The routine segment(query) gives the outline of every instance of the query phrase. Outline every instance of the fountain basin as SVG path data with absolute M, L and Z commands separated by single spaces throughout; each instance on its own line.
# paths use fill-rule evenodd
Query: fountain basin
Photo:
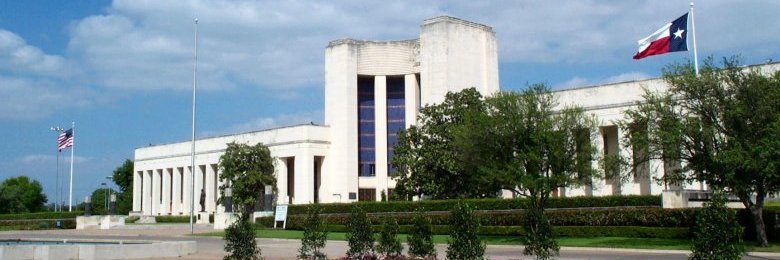
M 15 239 L 13 240 L 0 240 L 0 259 L 49 259 L 53 260 L 60 259 L 127 259 L 150 258 L 177 257 L 188 255 L 196 252 L 196 241 L 168 241 L 112 240 L 70 239 Z

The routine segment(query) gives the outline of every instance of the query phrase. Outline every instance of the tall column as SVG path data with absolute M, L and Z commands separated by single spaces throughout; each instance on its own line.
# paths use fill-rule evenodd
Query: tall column
M 216 182 L 215 165 L 211 164 L 207 164 L 205 167 L 206 181 L 205 185 L 206 195 L 205 207 L 207 212 L 214 212 L 216 209 L 216 205 L 215 201 L 217 197 L 216 194 L 217 190 L 216 189 Z
M 213 165 L 216 178 L 216 189 L 217 187 L 215 201 L 218 201 L 221 197 L 222 199 L 222 194 L 219 189 L 219 187 L 223 186 L 226 182 L 222 180 L 220 180 L 219 176 L 221 172 L 220 171 L 218 165 L 215 164 Z M 216 212 L 224 212 L 225 210 L 224 205 L 215 202 L 216 204 Z
M 152 177 L 153 173 L 152 170 L 147 170 L 144 174 L 143 178 L 142 201 L 142 207 L 143 215 L 152 215 L 152 190 Z
M 173 196 L 172 201 L 172 215 L 179 215 L 182 211 L 182 199 L 181 195 L 182 189 L 182 168 L 178 167 L 173 169 L 173 174 L 172 179 L 173 187 L 172 192 Z
M 161 183 L 162 172 L 161 168 L 153 171 L 152 176 L 152 201 L 151 205 L 152 205 L 151 211 L 152 215 L 157 215 L 160 213 L 161 203 L 160 198 L 161 200 L 161 189 L 162 181 Z
M 287 193 L 288 195 L 287 188 L 287 167 L 285 158 L 280 158 L 276 157 L 278 158 L 274 158 L 275 162 L 275 173 L 277 177 L 277 204 L 287 204 L 288 200 Z
M 295 156 L 294 168 L 295 172 L 294 180 L 295 186 L 294 199 L 293 204 L 305 204 L 312 203 L 314 199 L 313 195 L 314 167 L 314 163 L 313 156 L 309 148 L 303 148 L 300 153 Z
M 189 214 L 192 204 L 191 196 L 192 186 L 192 170 L 191 166 L 186 166 L 184 172 L 183 179 L 184 177 L 184 186 L 182 187 L 184 194 L 184 200 L 182 204 L 182 211 L 185 215 Z
M 132 192 L 133 196 L 133 206 L 132 210 L 136 212 L 142 211 L 141 206 L 142 195 L 141 193 L 143 181 L 143 175 L 141 171 L 138 171 L 133 173 L 133 188 Z
M 171 188 L 172 174 L 173 173 L 171 168 L 167 168 L 162 171 L 163 176 L 162 181 L 162 204 L 159 212 L 163 215 L 167 215 L 167 214 L 171 213 L 172 201 L 171 203 L 172 192 Z
M 418 110 L 420 106 L 420 88 L 419 83 L 415 74 L 409 74 L 405 76 L 405 120 L 406 128 L 416 124 L 417 118 Z
M 387 124 L 387 76 L 376 76 L 374 85 L 375 123 L 375 154 L 376 158 L 375 162 L 376 184 L 375 191 L 377 200 L 381 200 L 381 192 L 387 188 L 388 163 Z

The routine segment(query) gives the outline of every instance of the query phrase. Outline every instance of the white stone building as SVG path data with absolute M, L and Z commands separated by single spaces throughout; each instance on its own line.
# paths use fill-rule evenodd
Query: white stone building
M 306 124 L 196 140 L 195 179 L 191 180 L 190 157 L 191 141 L 137 148 L 135 152 L 133 187 L 133 215 L 187 215 L 190 209 L 190 188 L 194 180 L 195 207 L 199 207 L 198 200 L 202 188 L 206 194 L 206 212 L 220 212 L 224 210 L 216 202 L 218 198 L 218 161 L 230 141 L 253 145 L 259 142 L 267 145 L 275 158 L 279 203 L 302 204 L 316 202 L 352 202 L 360 200 L 379 200 L 382 192 L 389 193 L 394 188 L 393 171 L 389 164 L 398 130 L 415 124 L 420 106 L 441 102 L 447 92 L 474 87 L 485 96 L 499 91 L 497 51 L 495 33 L 491 27 L 451 17 L 436 17 L 423 21 L 419 39 L 381 42 L 343 39 L 330 42 L 325 51 L 325 125 Z M 641 98 L 642 87 L 659 90 L 666 87 L 661 79 L 652 79 L 557 91 L 561 105 L 579 105 L 599 118 L 602 138 L 594 141 L 607 153 L 621 153 L 618 138 L 620 134 L 613 121 L 622 117 L 623 111 Z M 561 187 L 554 195 L 561 196 L 628 194 L 660 194 L 664 188 L 650 178 L 662 176 L 665 167 L 662 162 L 652 162 L 645 167 L 648 174 L 618 185 L 608 179 L 587 187 L 570 190 Z

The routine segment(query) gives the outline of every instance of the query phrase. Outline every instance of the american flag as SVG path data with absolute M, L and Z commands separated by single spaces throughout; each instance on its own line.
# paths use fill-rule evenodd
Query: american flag
M 58 149 L 60 152 L 65 148 L 73 146 L 73 129 L 70 129 L 63 132 L 59 135 L 57 140 L 58 142 Z

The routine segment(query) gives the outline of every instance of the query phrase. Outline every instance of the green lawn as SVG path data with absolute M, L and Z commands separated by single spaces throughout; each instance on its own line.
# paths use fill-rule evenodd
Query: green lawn
M 592 247 L 615 248 L 652 249 L 675 250 L 689 250 L 691 245 L 690 240 L 682 239 L 638 238 L 614 237 L 595 237 L 593 238 L 561 238 L 557 239 L 560 246 L 569 247 Z M 258 229 L 255 234 L 259 238 L 301 239 L 303 235 L 302 231 L 274 229 Z M 520 237 L 499 236 L 483 236 L 482 238 L 488 245 L 522 245 L 522 241 Z M 773 252 L 780 252 L 780 241 L 770 242 L 770 246 L 766 248 L 758 247 L 751 241 L 747 241 L 746 246 L 748 251 Z M 328 232 L 328 240 L 346 240 L 346 235 L 342 232 Z M 435 243 L 443 244 L 447 242 L 449 236 L 445 235 L 434 235 L 433 239 Z M 224 231 L 196 234 L 198 236 L 224 236 Z M 406 241 L 406 234 L 399 234 L 400 241 Z

